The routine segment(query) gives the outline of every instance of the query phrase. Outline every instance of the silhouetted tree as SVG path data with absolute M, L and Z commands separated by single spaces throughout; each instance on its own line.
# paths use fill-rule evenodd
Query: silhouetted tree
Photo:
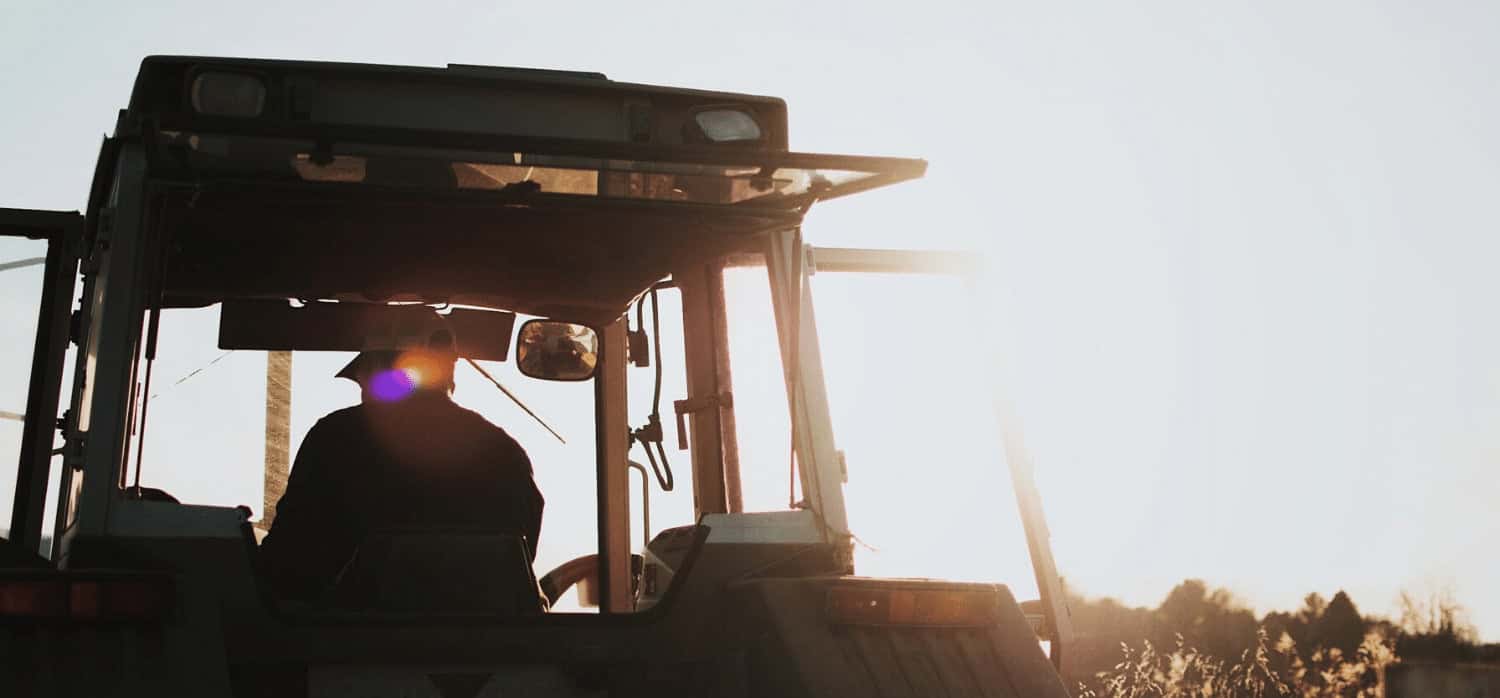
M 1173 648 L 1179 635 L 1185 644 L 1219 656 L 1234 655 L 1249 647 L 1256 637 L 1257 624 L 1254 615 L 1235 600 L 1231 593 L 1223 589 L 1209 590 L 1202 580 L 1185 580 L 1172 590 L 1154 614 L 1155 621 L 1152 639 L 1159 647 Z
M 1298 646 L 1310 646 L 1309 633 L 1309 627 L 1301 613 L 1293 612 L 1273 611 L 1267 613 L 1261 623 L 1270 638 L 1277 641 L 1284 635 Z
M 1308 593 L 1304 598 L 1304 604 L 1298 615 L 1303 623 L 1309 627 L 1315 624 L 1317 620 L 1322 614 L 1327 605 L 1326 600 L 1317 592 Z
M 1313 623 L 1310 635 L 1313 644 L 1325 648 L 1337 648 L 1347 656 L 1353 655 L 1363 640 L 1366 630 L 1366 625 L 1349 596 L 1340 589 Z
M 1465 621 L 1463 609 L 1445 592 L 1422 598 L 1403 593 L 1403 611 L 1399 623 L 1363 617 L 1351 597 L 1341 589 L 1330 600 L 1310 592 L 1296 611 L 1270 611 L 1259 621 L 1225 589 L 1211 589 L 1201 580 L 1189 579 L 1173 588 L 1156 609 L 1132 608 L 1111 599 L 1090 600 L 1070 592 L 1068 596 L 1077 637 L 1070 655 L 1068 684 L 1076 686 L 1114 668 L 1120 661 L 1122 644 L 1130 646 L 1139 658 L 1146 640 L 1156 647 L 1157 656 L 1174 651 L 1180 636 L 1183 644 L 1209 657 L 1235 662 L 1242 660 L 1244 651 L 1256 648 L 1257 629 L 1265 631 L 1268 644 L 1278 649 L 1260 660 L 1273 671 L 1299 676 L 1300 685 L 1342 690 L 1371 689 L 1377 677 L 1373 672 L 1352 677 L 1319 673 L 1336 661 L 1359 663 L 1374 660 L 1358 654 L 1367 634 L 1396 639 L 1396 654 L 1405 659 L 1415 658 L 1442 661 L 1500 661 L 1500 645 L 1477 645 L 1477 632 Z M 1337 647 L 1341 659 L 1334 660 L 1327 651 Z

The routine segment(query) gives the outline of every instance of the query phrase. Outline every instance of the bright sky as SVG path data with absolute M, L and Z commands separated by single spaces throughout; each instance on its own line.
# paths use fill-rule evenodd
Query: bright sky
M 1026 590 L 1024 551 L 1008 523 L 1011 494 L 993 468 L 986 374 L 1000 373 L 1027 431 L 1062 573 L 1082 591 L 1152 605 L 1186 576 L 1229 587 L 1258 609 L 1294 607 L 1305 592 L 1347 589 L 1364 611 L 1388 612 L 1399 589 L 1451 588 L 1489 640 L 1500 640 L 1499 480 L 1500 325 L 1494 318 L 1500 173 L 1500 91 L 1493 79 L 1500 8 L 1491 3 L 1093 3 L 749 4 L 416 3 L 383 10 L 370 3 L 64 3 L 11 0 L 0 7 L 0 206 L 82 209 L 100 135 L 111 129 L 143 55 L 177 53 L 440 65 L 450 62 L 599 70 L 617 79 L 781 95 L 789 102 L 793 146 L 800 150 L 917 156 L 932 162 L 927 180 L 822 206 L 809 217 L 808 238 L 820 245 L 963 248 L 984 251 L 994 272 L 976 305 L 954 305 L 956 284 L 817 278 L 839 444 L 849 452 L 852 524 L 880 553 L 862 553 L 863 571 L 1000 579 Z M 339 357 L 298 358 L 294 432 L 355 397 L 328 378 Z M 585 545 L 593 526 L 578 477 L 560 469 L 539 476 L 560 513 L 543 538 Z M 33 276 L 8 271 L 0 281 L 11 365 L 28 360 Z M 477 386 L 461 384 L 459 398 L 503 423 L 544 458 L 546 437 Z M 246 376 L 240 438 L 259 437 L 258 356 L 234 354 L 215 368 Z M 191 487 L 255 502 L 258 451 L 234 477 L 200 476 Z M 205 344 L 157 368 L 168 382 L 218 351 Z M 20 411 L 19 377 L 4 376 L 2 409 Z M 524 384 L 540 403 L 564 400 L 565 387 Z M 190 466 L 151 443 L 147 450 L 184 472 Z M 0 425 L 0 446 L 13 450 L 14 427 Z M 192 410 L 179 408 L 176 428 L 187 434 Z M 12 243 L 0 261 L 32 253 Z

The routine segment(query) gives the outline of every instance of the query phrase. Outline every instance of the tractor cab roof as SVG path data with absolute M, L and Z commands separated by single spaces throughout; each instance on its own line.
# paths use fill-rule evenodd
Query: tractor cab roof
M 619 315 L 636 295 L 676 269 L 727 254 L 760 250 L 764 233 L 796 226 L 810 203 L 921 176 L 926 163 L 916 160 L 788 152 L 785 103 L 776 98 L 618 83 L 598 74 L 463 66 L 441 69 L 215 58 L 153 57 L 144 62 L 120 131 L 141 134 L 149 149 L 156 194 L 154 215 L 165 240 L 162 297 L 167 306 L 198 306 L 230 299 L 329 299 L 382 303 L 400 301 L 478 305 L 601 324 Z

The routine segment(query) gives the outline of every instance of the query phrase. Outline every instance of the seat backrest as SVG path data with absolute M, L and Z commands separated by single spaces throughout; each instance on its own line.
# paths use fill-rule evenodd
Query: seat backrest
M 333 593 L 334 603 L 348 609 L 408 613 L 503 615 L 512 616 L 540 614 L 547 606 L 529 561 L 527 540 L 521 534 L 483 529 L 459 528 L 405 528 L 374 531 L 366 538 L 342 573 Z

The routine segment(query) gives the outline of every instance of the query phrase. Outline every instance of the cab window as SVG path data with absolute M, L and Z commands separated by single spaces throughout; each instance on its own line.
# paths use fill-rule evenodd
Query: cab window
M 848 482 L 845 488 L 850 528 L 859 540 L 854 552 L 859 574 L 882 577 L 920 576 L 975 581 L 1005 580 L 1020 598 L 1036 598 L 1036 589 L 1018 509 L 998 434 L 993 370 L 1002 362 L 988 328 L 974 319 L 987 316 L 967 303 L 972 294 L 961 280 L 950 277 L 857 273 L 820 273 L 812 276 L 834 435 L 847 463 Z
M 10 526 L 29 382 L 31 374 L 33 344 L 41 295 L 43 274 L 40 262 L 47 253 L 47 242 L 9 237 L 0 237 L 0 264 L 6 267 L 0 273 L 0 312 L 10 326 L 6 334 L 13 339 L 0 344 L 0 397 L 0 464 L 0 528 Z
M 280 405 L 266 384 L 277 379 L 266 352 L 218 349 L 219 304 L 205 308 L 163 310 L 151 388 L 144 387 L 144 363 L 137 389 L 129 462 L 120 485 L 158 490 L 185 504 L 249 507 L 262 536 L 264 525 L 267 457 L 275 458 L 279 441 L 285 439 L 288 459 L 294 458 L 310 428 L 328 413 L 359 403 L 360 389 L 354 382 L 334 376 L 353 356 L 347 352 L 290 351 L 290 400 Z M 455 367 L 453 401 L 506 430 L 527 452 L 533 465 L 535 482 L 547 500 L 535 565 L 539 573 L 597 549 L 593 386 L 591 382 L 545 382 L 521 376 L 513 361 L 479 363 L 567 440 L 563 444 L 461 359 Z M 276 423 L 290 425 L 285 437 L 277 433 Z M 516 321 L 516 332 L 527 318 L 522 316 Z
M 0 235 L 0 317 L 6 318 L 9 341 L 0 343 L 0 538 L 9 538 L 14 510 L 24 423 L 32 374 L 39 308 L 44 290 L 44 261 L 48 252 L 48 241 Z M 40 541 L 34 552 L 44 557 L 50 556 L 57 488 L 61 467 L 61 454 L 54 454 L 51 459 Z M 64 371 L 63 385 L 69 383 L 74 353 L 70 346 L 63 361 Z M 54 434 L 53 451 L 61 447 L 61 436 Z M 66 408 L 67 395 L 64 391 L 60 399 L 59 411 Z

